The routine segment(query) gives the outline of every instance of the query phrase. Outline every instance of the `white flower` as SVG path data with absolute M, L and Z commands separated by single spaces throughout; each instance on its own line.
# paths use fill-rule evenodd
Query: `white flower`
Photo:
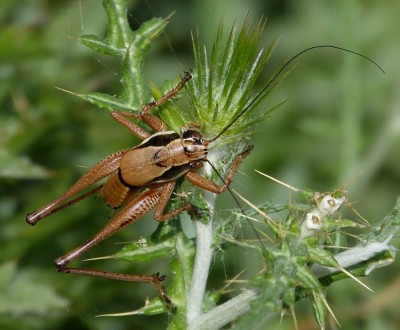
M 329 195 L 324 196 L 318 204 L 317 207 L 323 217 L 325 217 L 332 214 L 338 210 L 345 201 L 347 199 L 343 196 L 338 198 L 334 198 L 332 195 L 328 194 Z
M 318 210 L 314 209 L 313 211 L 307 213 L 306 216 L 306 225 L 307 229 L 312 230 L 316 230 L 321 228 L 321 214 Z

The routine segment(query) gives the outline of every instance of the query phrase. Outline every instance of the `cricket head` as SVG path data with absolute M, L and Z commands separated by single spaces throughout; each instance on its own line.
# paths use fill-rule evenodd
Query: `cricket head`
M 202 160 L 206 160 L 208 152 L 208 147 L 207 149 L 208 141 L 204 140 L 202 134 L 200 131 L 199 126 L 194 124 L 189 124 L 191 125 L 186 126 L 181 129 L 181 137 L 185 154 L 191 161 Z

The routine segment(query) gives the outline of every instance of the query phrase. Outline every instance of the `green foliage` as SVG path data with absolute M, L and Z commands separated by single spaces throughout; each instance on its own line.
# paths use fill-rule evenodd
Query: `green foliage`
M 130 27 L 127 18 L 127 14 L 128 0 L 104 0 L 103 3 L 108 18 L 109 26 L 107 37 L 103 40 L 96 36 L 92 35 L 85 35 L 80 38 L 81 43 L 89 47 L 98 52 L 109 55 L 119 57 L 121 62 L 122 81 L 122 91 L 120 97 L 115 97 L 98 92 L 79 95 L 84 99 L 100 107 L 108 108 L 109 110 L 116 109 L 135 111 L 145 104 L 148 98 L 145 91 L 143 74 L 142 72 L 144 57 L 149 50 L 151 41 L 163 31 L 169 19 L 153 19 L 143 23 L 139 29 L 133 32 Z
M 16 264 L 11 262 L 0 264 L 0 293 L 3 298 L 0 302 L 0 315 L 3 315 L 0 321 L 0 326 L 4 329 L 10 327 L 14 324 L 19 323 L 19 329 L 32 329 L 32 325 L 38 328 L 48 323 L 53 322 L 68 305 L 67 300 L 55 293 L 53 289 L 47 286 L 45 282 L 31 272 L 18 272 Z M 37 282 L 35 286 L 29 284 L 33 281 Z
M 241 114 L 243 114 L 235 124 L 234 128 L 224 133 L 224 137 L 230 137 L 230 142 L 235 139 L 235 144 L 230 146 L 229 160 L 224 160 L 222 152 L 209 158 L 216 158 L 216 167 L 220 173 L 226 172 L 234 157 L 246 147 L 245 138 L 249 134 L 251 126 L 257 120 L 249 120 L 249 115 L 262 98 L 268 95 L 277 82 L 273 83 L 268 90 L 269 84 L 260 92 L 254 95 L 253 90 L 255 84 L 272 52 L 273 44 L 266 53 L 258 51 L 259 43 L 263 28 L 261 20 L 254 28 L 247 19 L 237 36 L 234 26 L 225 45 L 223 41 L 223 29 L 220 25 L 213 48 L 210 65 L 202 63 L 199 42 L 194 42 L 194 50 L 196 61 L 196 69 L 193 73 L 194 79 L 188 83 L 188 102 L 191 110 L 189 120 L 199 123 L 206 136 L 214 137 Z M 138 109 L 130 95 L 136 95 L 137 91 L 132 84 L 132 80 L 141 79 L 143 58 L 149 48 L 150 42 L 161 30 L 165 25 L 166 20 L 156 19 L 143 23 L 137 31 L 131 31 L 127 21 L 127 1 L 105 1 L 104 5 L 111 27 L 107 37 L 103 40 L 93 36 L 85 36 L 80 39 L 83 44 L 103 53 L 114 56 L 119 53 L 121 61 L 121 70 L 123 90 L 119 98 L 101 93 L 79 94 L 82 98 L 100 106 L 112 110 L 116 105 L 120 109 Z M 149 240 L 144 238 L 127 246 L 111 258 L 137 262 L 147 262 L 169 257 L 174 276 L 168 290 L 177 311 L 173 311 L 174 317 L 171 321 L 171 328 L 181 327 L 189 321 L 182 318 L 188 305 L 189 293 L 193 288 L 199 271 L 203 271 L 207 279 L 206 268 L 200 270 L 193 266 L 193 256 L 200 247 L 189 243 L 184 243 L 190 250 L 186 251 L 176 248 L 178 239 L 183 243 L 187 239 L 181 234 L 177 234 L 174 222 L 170 221 L 166 224 L 162 224 Z M 209 203 L 197 190 L 178 193 L 182 196 L 171 203 L 171 208 L 177 207 L 182 199 L 195 207 L 191 215 L 206 226 L 213 227 Z M 185 111 L 176 103 L 176 99 L 160 107 L 159 114 L 168 123 L 178 123 Z M 159 308 L 161 301 L 157 298 L 152 300 L 138 311 L 131 313 L 142 313 L 149 315 L 159 312 L 168 312 L 167 308 Z M 159 98 L 165 93 L 156 87 L 152 86 L 153 97 Z M 180 132 L 180 127 L 173 127 L 176 131 Z M 203 297 L 198 297 L 201 306 Z M 204 62 L 208 61 L 206 52 Z M 130 76 L 130 83 L 126 81 Z M 212 100 L 219 100 L 215 104 Z M 111 26 L 117 23 L 117 27 Z M 143 81 L 137 83 L 143 85 Z
M 258 246 L 268 266 L 268 270 L 250 281 L 258 290 L 257 298 L 251 303 L 251 309 L 238 324 L 238 328 L 255 326 L 262 323 L 269 314 L 279 311 L 286 306 L 292 307 L 299 298 L 309 298 L 312 304 L 315 317 L 321 328 L 325 329 L 325 322 L 329 307 L 325 297 L 325 287 L 342 278 L 330 275 L 321 277 L 321 282 L 310 266 L 315 264 L 349 274 L 335 257 L 334 253 L 325 247 L 330 236 L 347 227 L 354 227 L 352 221 L 343 222 L 337 219 L 330 219 L 346 199 L 340 190 L 332 193 L 321 194 L 308 191 L 300 191 L 315 207 L 304 214 L 292 207 L 286 206 L 290 213 L 295 215 L 292 220 L 281 224 L 266 217 L 265 223 L 273 234 L 274 245 L 267 248 L 263 245 Z M 271 54 L 274 45 L 265 53 L 258 52 L 258 45 L 263 28 L 261 21 L 252 29 L 246 19 L 237 37 L 233 27 L 225 45 L 223 41 L 223 29 L 221 24 L 217 33 L 209 60 L 205 50 L 203 55 L 198 39 L 193 41 L 196 64 L 193 80 L 188 83 L 187 88 L 191 117 L 200 124 L 205 136 L 212 139 L 241 114 L 245 114 L 223 135 L 229 141 L 236 140 L 235 146 L 228 147 L 233 155 L 241 150 L 237 140 L 250 132 L 251 125 L 261 119 L 248 121 L 249 114 L 264 96 L 268 95 L 278 82 L 267 81 L 261 93 L 253 95 L 253 90 L 255 83 Z M 190 245 L 191 253 L 179 254 L 180 250 L 173 251 L 176 244 L 176 234 L 161 235 L 157 232 L 150 241 L 143 240 L 126 247 L 114 257 L 132 261 L 149 261 L 159 258 L 169 256 L 176 269 L 169 292 L 177 310 L 173 312 L 170 328 L 195 327 L 198 316 L 191 317 L 193 303 L 190 299 L 198 300 L 205 310 L 212 308 L 222 296 L 215 296 L 211 306 L 201 297 L 190 295 L 197 277 L 204 281 L 198 274 L 197 258 L 202 254 L 201 247 L 197 245 L 195 268 L 186 273 L 190 269 L 194 252 L 194 245 Z M 122 77 L 129 76 L 129 72 L 134 72 L 141 78 L 140 67 L 136 64 L 143 61 L 144 52 L 133 52 L 128 63 L 125 53 L 130 49 L 132 40 L 142 40 L 148 50 L 149 41 L 148 29 L 151 23 L 145 23 L 139 30 L 135 31 L 136 38 L 122 44 L 126 47 L 122 61 Z M 121 47 L 122 34 L 130 34 L 122 28 L 111 28 L 112 33 L 105 39 L 103 53 L 116 54 L 108 49 L 116 49 L 115 43 Z M 172 108 L 170 102 L 166 105 L 167 113 L 160 107 L 161 116 L 169 123 L 177 123 L 176 115 L 184 112 L 176 103 Z M 111 6 L 106 2 L 110 25 L 116 24 L 115 16 L 126 17 L 124 6 L 118 6 L 119 10 L 123 9 L 122 13 L 116 11 L 117 6 Z M 161 302 L 157 298 L 139 310 L 143 313 L 167 312 L 167 309 L 159 308 Z M 222 225 L 219 230 L 231 238 L 235 235 Z M 225 171 L 229 162 L 219 162 L 217 167 L 219 171 Z M 355 262 L 349 266 L 357 277 L 361 275 Z M 83 43 L 99 51 L 99 43 L 98 38 L 95 47 L 84 38 Z M 123 94 L 136 92 L 125 83 Z M 163 93 L 153 85 L 153 95 L 160 97 Z M 161 226 L 160 233 L 167 228 L 168 233 L 172 232 L 169 224 Z M 100 97 L 103 105 L 109 102 L 110 96 Z M 197 240 L 202 239 L 202 231 L 197 231 Z M 240 314 L 232 314 L 230 321 L 234 321 Z M 201 199 L 191 204 L 198 206 L 203 203 Z M 370 258 L 375 258 L 380 251 L 374 251 Z M 209 219 L 205 222 L 205 226 L 213 226 Z M 116 103 L 111 101 L 107 107 L 112 108 Z M 184 310 L 188 314 L 187 319 L 183 318 Z M 363 259 L 363 267 L 369 262 Z M 128 105 L 120 107 L 124 109 L 129 109 Z M 127 22 L 120 26 L 127 28 Z M 222 158 L 220 152 L 215 158 Z M 392 250 L 387 244 L 386 251 Z M 171 110 L 175 110 L 175 115 L 171 115 Z M 89 100 L 94 102 L 90 95 Z
M 339 211 L 346 198 L 341 190 L 322 194 L 317 192 L 310 194 L 310 191 L 297 191 L 299 195 L 308 197 L 308 209 L 301 205 L 300 210 L 293 201 L 284 208 L 293 216 L 295 220 L 277 222 L 271 219 L 269 215 L 276 212 L 276 208 L 261 210 L 253 206 L 254 210 L 261 216 L 267 229 L 257 229 L 263 232 L 272 233 L 272 237 L 268 240 L 272 244 L 248 246 L 259 251 L 264 259 L 267 268 L 252 281 L 257 288 L 257 298 L 252 301 L 250 310 L 238 323 L 238 329 L 243 329 L 250 324 L 251 328 L 264 322 L 268 315 L 286 308 L 292 307 L 297 300 L 307 298 L 311 301 L 315 318 L 321 329 L 325 329 L 327 313 L 331 313 L 333 318 L 337 321 L 331 310 L 325 298 L 326 288 L 335 282 L 349 277 L 354 278 L 369 275 L 371 271 L 379 267 L 387 266 L 394 261 L 394 247 L 389 243 L 399 231 L 399 218 L 400 197 L 391 213 L 373 227 L 368 229 L 368 234 L 360 235 L 357 243 L 352 246 L 345 244 L 337 245 L 336 238 L 339 234 L 344 234 L 346 228 L 359 227 L 366 227 L 356 222 L 348 220 L 343 221 Z M 335 253 L 331 246 L 343 248 L 344 252 Z
M 209 60 L 206 50 L 202 51 L 203 47 L 200 45 L 199 36 L 193 38 L 193 44 L 196 63 L 196 75 L 188 89 L 190 107 L 196 122 L 200 123 L 202 130 L 207 138 L 214 138 L 228 125 L 246 109 L 246 111 L 235 124 L 233 129 L 224 134 L 224 139 L 228 138 L 237 140 L 239 136 L 243 136 L 247 127 L 252 127 L 249 118 L 252 111 L 259 102 L 268 93 L 264 93 L 261 97 L 255 96 L 254 86 L 272 53 L 275 43 L 272 43 L 267 52 L 259 51 L 259 44 L 264 25 L 264 20 L 259 21 L 253 28 L 247 19 L 237 35 L 236 26 L 231 29 L 228 40 L 224 42 L 224 34 L 223 23 L 221 23 L 215 38 Z M 253 119 L 253 124 L 259 119 Z M 265 92 L 270 92 L 272 88 Z
M 25 179 L 30 179 L 45 178 L 49 176 L 49 172 L 42 167 L 32 163 L 28 158 L 11 154 L 9 150 L 5 149 L 0 149 L 0 176 L 4 178 Z
M 274 4 L 255 0 L 245 1 L 172 2 L 106 1 L 107 16 L 99 1 L 43 2 L 26 0 L 1 2 L 0 57 L 0 215 L 1 229 L 0 282 L 1 298 L 0 329 L 141 329 L 145 326 L 153 329 L 178 328 L 186 322 L 187 284 L 193 276 L 195 242 L 182 233 L 179 222 L 167 223 L 157 238 L 153 220 L 145 218 L 89 253 L 87 257 L 126 255 L 128 262 L 113 259 L 86 262 L 87 267 L 145 274 L 160 272 L 168 275 L 165 285 L 180 312 L 163 318 L 165 308 L 152 288 L 145 285 L 130 285 L 59 274 L 52 268 L 51 260 L 85 241 L 104 225 L 109 211 L 100 200 L 82 202 L 32 228 L 25 224 L 24 215 L 60 195 L 90 166 L 111 152 L 134 145 L 130 134 L 111 121 L 106 111 L 100 111 L 80 99 L 55 90 L 54 86 L 71 91 L 99 107 L 135 110 L 175 85 L 185 69 L 193 68 L 194 79 L 189 88 L 196 92 L 205 110 L 208 101 L 217 105 L 202 119 L 193 118 L 191 104 L 198 100 L 187 101 L 187 89 L 157 112 L 174 130 L 191 120 L 201 122 L 222 114 L 223 103 L 216 98 L 234 93 L 235 75 L 223 89 L 224 80 L 207 86 L 207 73 L 215 81 L 212 63 L 227 63 L 223 47 L 212 48 L 213 39 L 226 46 L 225 33 L 217 28 L 222 18 L 228 28 L 235 19 L 241 27 L 246 15 L 268 17 L 267 30 L 262 34 L 247 20 L 248 32 L 259 38 L 259 45 L 268 45 L 271 39 L 282 36 L 265 74 L 260 72 L 259 81 L 267 83 L 272 72 L 294 54 L 310 45 L 329 43 L 359 51 L 377 61 L 388 74 L 381 76 L 365 62 L 346 54 L 328 51 L 319 51 L 302 57 L 295 71 L 268 98 L 268 105 L 259 104 L 260 113 L 267 113 L 274 105 L 289 99 L 278 115 L 259 127 L 250 141 L 257 147 L 244 164 L 247 178 L 237 173 L 234 178 L 244 195 L 266 213 L 274 214 L 275 228 L 268 224 L 259 227 L 269 238 L 278 236 L 280 228 L 286 228 L 284 240 L 268 255 L 261 246 L 246 241 L 247 236 L 256 237 L 243 221 L 218 210 L 232 208 L 232 196 L 222 197 L 207 223 L 213 223 L 215 251 L 199 326 L 222 325 L 239 316 L 234 308 L 240 307 L 254 317 L 231 326 L 259 325 L 264 319 L 268 328 L 293 329 L 292 317 L 280 317 L 281 308 L 295 313 L 300 328 L 309 323 L 312 311 L 320 324 L 331 318 L 325 303 L 325 294 L 344 329 L 375 328 L 397 328 L 398 296 L 394 296 L 398 266 L 394 264 L 384 270 L 370 271 L 393 262 L 395 254 L 388 241 L 398 229 L 398 204 L 384 222 L 375 221 L 390 209 L 398 192 L 399 163 L 398 142 L 398 60 L 399 46 L 395 27 L 398 17 L 392 7 L 375 3 L 339 1 L 335 6 L 319 1 Z M 251 172 L 254 167 L 298 186 L 324 190 L 339 186 L 365 169 L 366 173 L 352 182 L 348 189 L 358 211 L 371 222 L 371 227 L 352 221 L 354 213 L 342 211 L 340 221 L 336 216 L 325 219 L 318 234 L 307 237 L 301 247 L 295 244 L 301 229 L 296 221 L 315 207 L 311 198 L 293 203 L 276 185 L 267 183 Z M 377 292 L 371 295 L 335 268 L 323 266 L 308 268 L 307 259 L 327 264 L 331 255 L 346 257 L 343 246 L 351 247 L 350 252 L 367 258 L 363 261 L 354 258 L 347 268 L 356 276 L 368 275 L 369 286 Z M 100 314 L 113 314 L 134 309 L 151 316 L 110 317 L 94 318 Z M 188 198 L 199 206 L 208 202 L 191 192 L 173 200 L 177 205 Z M 221 144 L 219 169 L 234 156 Z M 266 83 L 254 83 L 247 95 L 249 101 Z M 193 58 L 190 31 L 196 31 L 194 41 L 198 46 L 197 56 Z M 205 129 L 211 138 L 219 129 L 211 121 Z M 319 249 L 325 233 L 330 233 L 331 245 Z M 124 47 L 124 40 L 133 43 L 135 37 L 138 53 Z M 252 122 L 250 117 L 229 130 L 234 138 L 236 128 Z M 115 242 L 135 241 L 119 252 Z M 204 71 L 202 83 L 197 74 L 199 64 Z M 237 284 L 224 285 L 224 280 L 239 279 Z M 258 50 L 251 41 L 248 56 Z M 258 211 L 250 210 L 247 215 L 261 218 Z M 259 263 L 269 261 L 268 273 Z M 140 250 L 145 240 L 149 250 Z M 242 57 L 231 58 L 239 65 Z M 150 296 L 150 304 L 140 308 Z M 118 20 L 119 14 L 130 20 Z M 298 275 L 295 282 L 290 274 Z

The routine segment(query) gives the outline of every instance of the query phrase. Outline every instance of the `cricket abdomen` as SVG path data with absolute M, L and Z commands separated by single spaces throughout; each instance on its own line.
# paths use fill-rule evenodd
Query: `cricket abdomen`
M 118 171 L 111 174 L 103 186 L 101 192 L 102 197 L 107 205 L 112 208 L 116 209 L 122 206 L 128 197 L 130 193 L 131 189 L 125 185 L 121 181 L 119 177 Z

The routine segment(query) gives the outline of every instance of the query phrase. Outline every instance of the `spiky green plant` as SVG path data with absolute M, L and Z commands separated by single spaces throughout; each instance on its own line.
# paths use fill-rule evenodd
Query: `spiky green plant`
M 260 216 L 265 227 L 260 229 L 268 239 L 269 244 L 250 244 L 238 242 L 241 246 L 257 250 L 265 262 L 266 268 L 251 280 L 255 290 L 244 294 L 240 306 L 236 307 L 238 311 L 243 309 L 243 305 L 248 305 L 247 313 L 236 325 L 235 329 L 246 329 L 253 328 L 265 322 L 272 314 L 287 310 L 291 312 L 295 323 L 294 305 L 298 300 L 307 299 L 311 302 L 315 318 L 321 329 L 325 329 L 328 314 L 340 325 L 326 299 L 326 289 L 334 282 L 347 278 L 351 278 L 367 289 L 373 291 L 356 278 L 367 276 L 374 270 L 392 263 L 395 255 L 395 248 L 389 243 L 400 229 L 400 199 L 398 199 L 391 213 L 379 222 L 372 226 L 353 209 L 358 219 L 354 220 L 342 217 L 340 210 L 345 204 L 352 208 L 342 187 L 332 192 L 321 193 L 308 190 L 301 190 L 285 184 L 289 188 L 299 194 L 305 203 L 297 203 L 294 199 L 283 205 L 272 205 L 268 203 L 257 207 L 240 195 L 238 196 L 249 205 L 248 217 L 253 220 L 255 216 Z M 347 240 L 347 228 L 363 228 L 367 232 L 356 236 L 356 243 L 352 243 Z M 286 217 L 271 218 L 274 214 L 286 210 Z M 266 174 L 259 173 L 280 183 Z M 235 313 L 235 308 L 231 306 L 231 312 Z
M 324 227 L 312 228 L 304 232 L 301 222 L 307 224 L 298 208 L 294 209 L 289 203 L 282 207 L 290 211 L 286 220 L 274 222 L 264 214 L 274 212 L 279 209 L 277 205 L 260 208 L 252 206 L 263 218 L 273 237 L 273 246 L 267 246 L 259 242 L 255 245 L 240 243 L 244 247 L 248 247 L 258 252 L 269 267 L 252 280 L 253 289 L 242 292 L 233 297 L 225 297 L 221 291 L 207 292 L 206 285 L 215 250 L 224 249 L 227 241 L 235 241 L 235 224 L 241 220 L 233 217 L 229 221 L 217 218 L 213 212 L 215 203 L 215 195 L 183 186 L 171 203 L 170 208 L 178 205 L 184 200 L 189 200 L 198 210 L 194 219 L 196 238 L 192 240 L 183 234 L 179 222 L 175 219 L 161 225 L 151 236 L 126 246 L 112 257 L 133 262 L 147 262 L 164 258 L 169 258 L 172 274 L 167 290 L 176 308 L 170 312 L 159 298 L 152 299 L 140 309 L 124 315 L 170 313 L 169 329 L 216 329 L 235 321 L 241 316 L 246 315 L 235 327 L 242 328 L 258 325 L 273 313 L 292 306 L 299 299 L 308 298 L 312 301 L 317 321 L 323 329 L 328 306 L 324 297 L 326 285 L 340 278 L 333 269 L 343 271 L 344 267 L 352 267 L 353 274 L 364 275 L 376 262 L 388 260 L 392 251 L 388 241 L 392 236 L 383 234 L 398 231 L 398 204 L 385 223 L 385 230 L 376 230 L 362 242 L 370 249 L 373 243 L 380 242 L 381 254 L 370 254 L 371 262 L 362 264 L 355 257 L 352 264 L 344 266 L 339 262 L 340 256 L 324 246 L 319 234 L 329 234 L 342 227 L 349 226 L 353 222 L 324 221 Z M 192 79 L 180 95 L 157 109 L 156 113 L 174 130 L 179 131 L 180 127 L 190 121 L 199 124 L 206 138 L 212 139 L 224 131 L 223 135 L 212 144 L 209 158 L 222 176 L 235 156 L 249 146 L 248 138 L 254 125 L 269 112 L 264 111 L 261 117 L 250 117 L 252 112 L 262 99 L 269 94 L 278 81 L 268 81 L 257 91 L 255 84 L 268 60 L 275 43 L 265 51 L 259 51 L 259 43 L 265 22 L 260 21 L 253 26 L 247 19 L 238 32 L 234 26 L 226 39 L 222 23 L 218 30 L 210 55 L 201 45 L 199 36 L 193 37 L 195 65 Z M 151 93 L 147 93 L 142 70 L 145 56 L 153 39 L 163 31 L 169 19 L 153 19 L 142 24 L 138 30 L 132 32 L 126 18 L 127 0 L 103 0 L 109 23 L 109 32 L 104 40 L 92 35 L 81 36 L 81 42 L 96 51 L 119 58 L 121 63 L 122 89 L 119 97 L 96 92 L 78 95 L 101 108 L 136 111 L 153 98 L 158 98 L 176 82 L 171 82 L 162 88 L 152 86 Z M 220 180 L 216 172 L 206 166 L 204 170 L 206 176 L 216 181 Z M 311 223 L 316 215 L 306 204 L 307 214 L 311 214 Z M 320 264 L 320 268 L 310 267 L 311 263 Z M 343 196 L 333 194 L 339 201 Z M 220 303 L 221 298 L 225 299 L 225 303 Z
M 218 173 L 206 166 L 204 174 L 216 181 L 220 180 L 219 174 L 224 176 L 233 159 L 249 145 L 248 138 L 255 123 L 267 115 L 268 111 L 255 118 L 250 117 L 252 112 L 263 98 L 276 86 L 277 81 L 267 83 L 257 93 L 255 85 L 275 46 L 275 41 L 266 51 L 260 50 L 259 43 L 265 22 L 261 19 L 254 27 L 247 18 L 238 32 L 235 25 L 226 40 L 222 22 L 217 32 L 210 58 L 202 47 L 198 36 L 192 38 L 195 57 L 195 68 L 193 72 L 193 78 L 186 86 L 187 98 L 180 95 L 159 107 L 156 112 L 171 128 L 179 132 L 180 128 L 188 122 L 194 122 L 198 124 L 206 138 L 211 139 L 223 132 L 210 146 L 209 160 L 213 163 Z M 171 328 L 194 324 L 201 315 L 204 308 L 208 309 L 217 302 L 205 298 L 205 289 L 214 251 L 220 242 L 215 234 L 215 221 L 213 213 L 215 198 L 214 194 L 192 190 L 177 194 L 188 200 L 197 208 L 196 216 L 201 214 L 201 218 L 194 221 L 196 232 L 195 244 L 179 231 L 179 224 L 173 221 L 160 225 L 159 229 L 150 237 L 138 243 L 128 245 L 113 257 L 131 261 L 150 261 L 163 257 L 169 257 L 173 274 L 172 283 L 167 290 L 177 309 L 171 322 Z M 126 20 L 127 1 L 119 0 L 104 0 L 104 6 L 108 16 L 110 27 L 107 37 L 103 40 L 93 35 L 81 37 L 81 42 L 95 50 L 121 59 L 122 89 L 120 96 L 112 96 L 96 92 L 78 95 L 86 100 L 108 110 L 116 108 L 129 111 L 136 111 L 145 104 L 151 101 L 150 95 L 146 95 L 141 71 L 143 60 L 151 40 L 160 33 L 167 23 L 167 19 L 154 19 L 145 23 L 136 31 L 131 31 Z M 148 314 L 167 312 L 166 306 L 157 298 L 152 300 L 137 312 Z M 154 98 L 160 97 L 170 86 L 166 86 L 164 91 L 152 85 L 151 91 Z M 171 202 L 171 207 L 181 202 L 177 198 Z M 235 229 L 230 225 L 230 229 L 224 228 L 225 232 Z M 227 131 L 223 130 L 234 121 Z

